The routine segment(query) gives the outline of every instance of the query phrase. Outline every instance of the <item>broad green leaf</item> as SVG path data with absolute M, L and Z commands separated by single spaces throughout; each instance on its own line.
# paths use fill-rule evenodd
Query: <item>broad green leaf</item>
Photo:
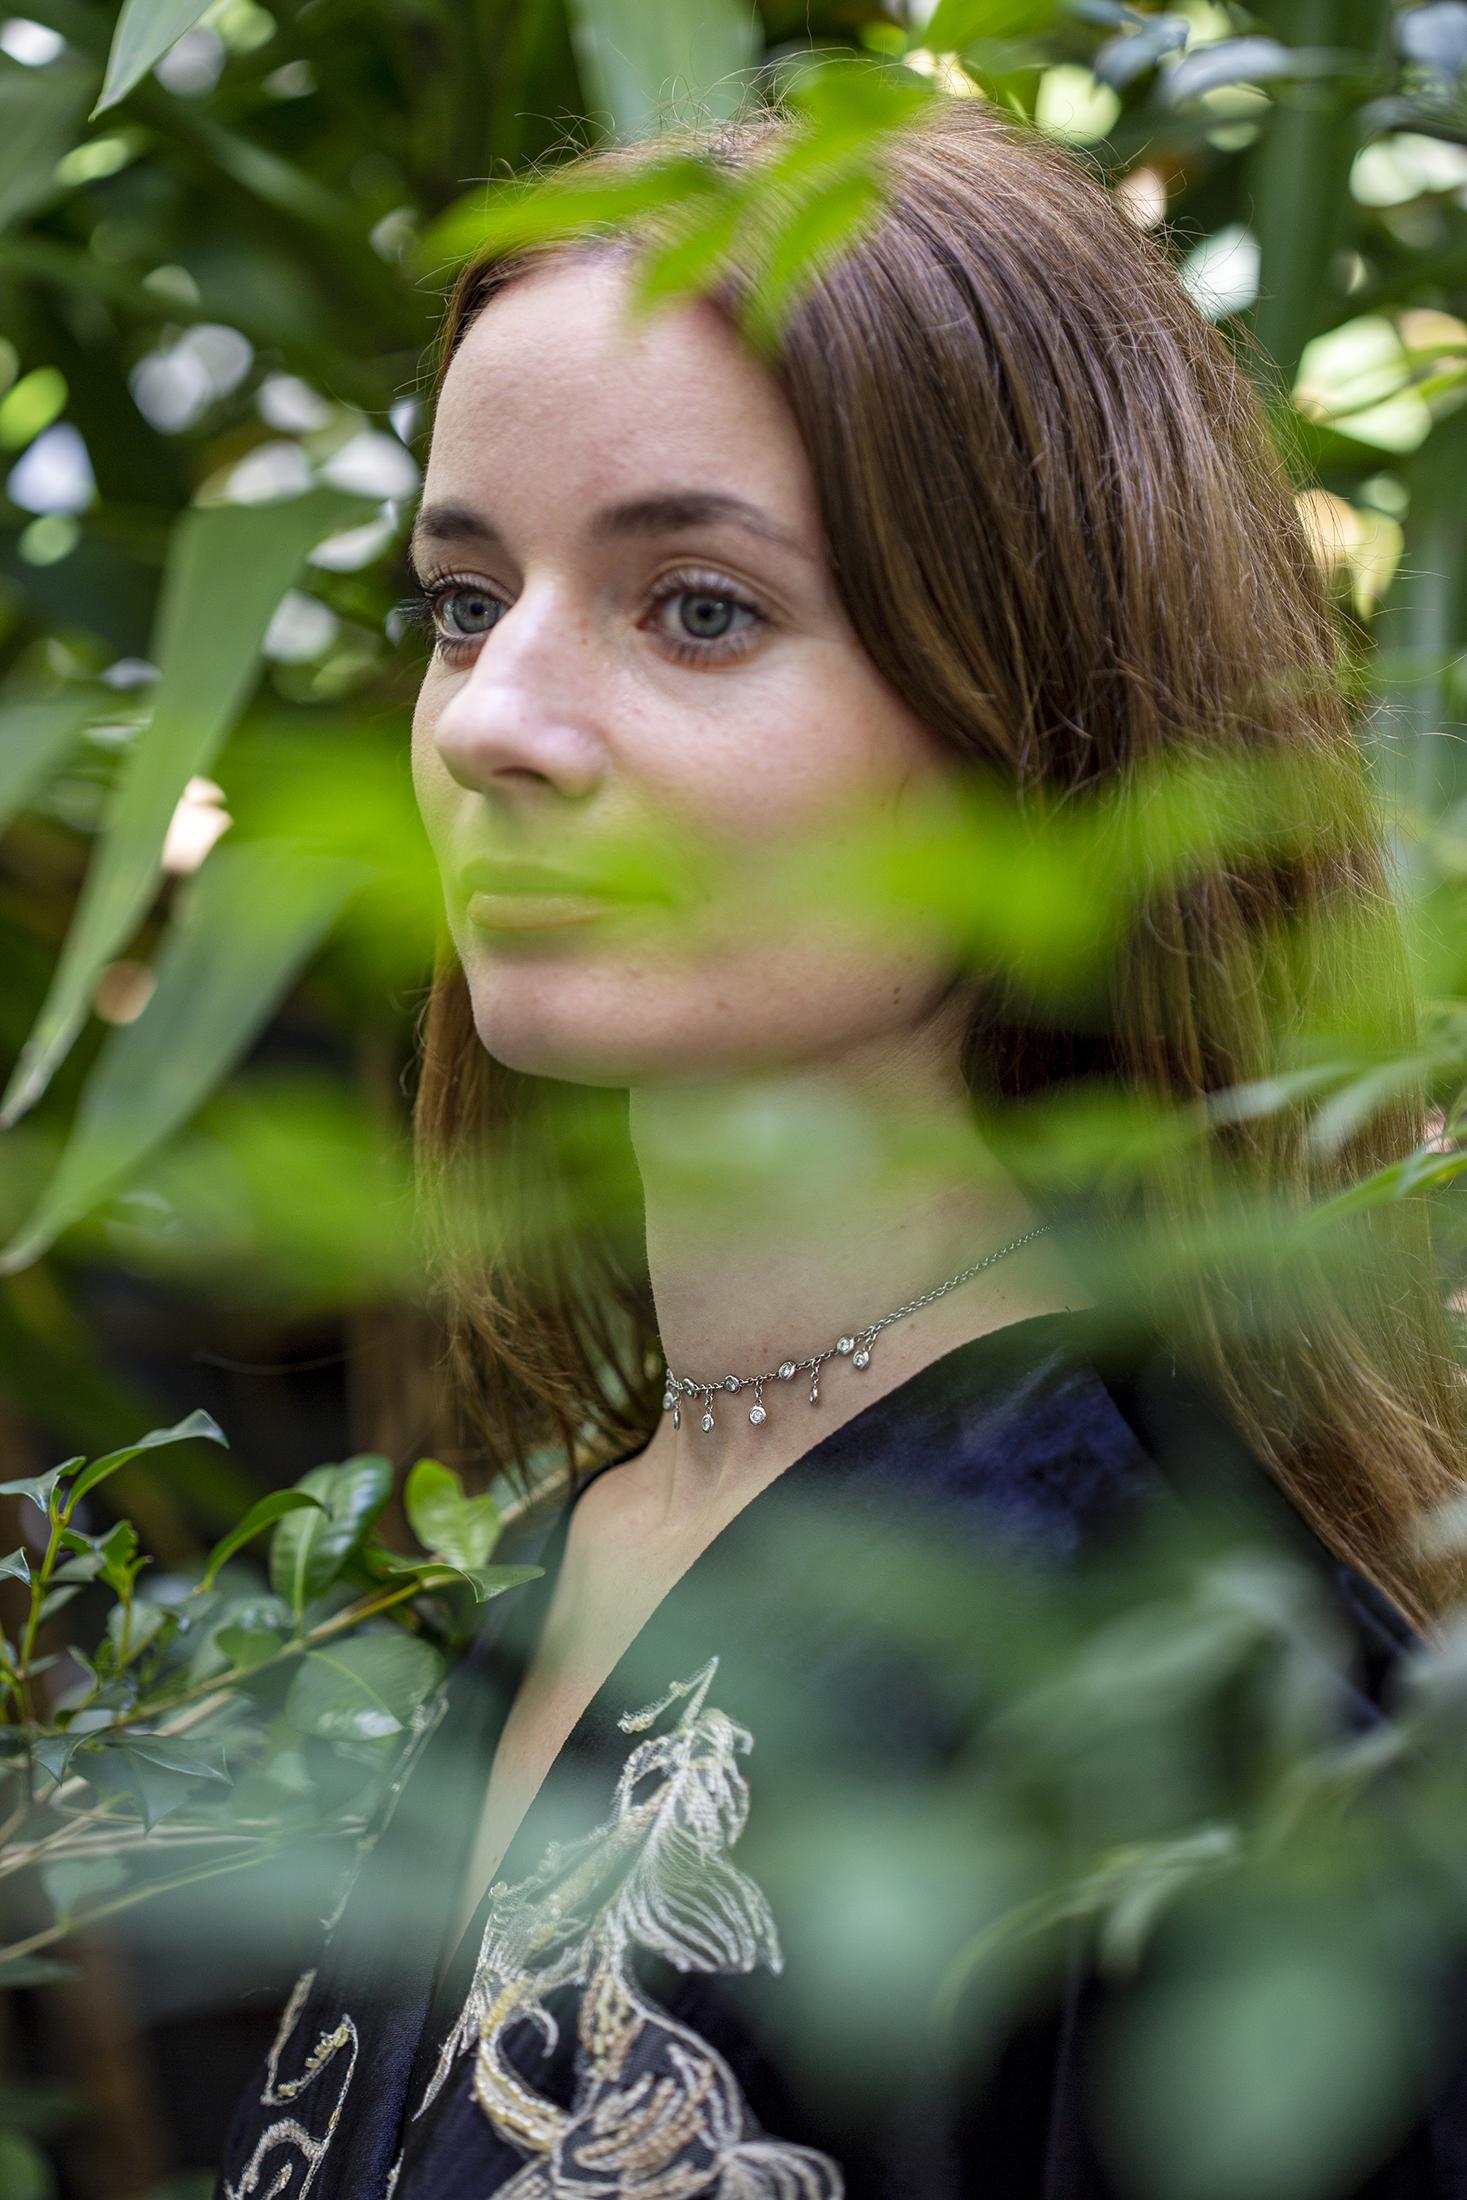
M 80 125 L 95 78 L 92 69 L 74 56 L 60 55 L 44 68 L 29 67 L 0 54 L 0 230 L 18 227 L 22 218 L 58 196 L 62 187 L 55 181 L 55 165 L 81 134 Z
M 189 778 L 206 771 L 255 682 L 263 634 L 310 548 L 364 510 L 362 498 L 320 486 L 299 497 L 264 504 L 191 507 L 173 529 L 151 656 L 159 667 L 151 718 L 123 760 L 104 833 L 93 858 L 48 997 L 18 1060 L 0 1111 L 0 1127 L 11 1125 L 41 1097 L 86 1019 L 99 971 L 132 934 L 156 890 L 167 827 Z
M 140 1017 L 111 1031 L 91 1071 L 66 1148 L 36 1212 L 0 1258 L 0 1273 L 14 1273 L 39 1257 L 61 1231 L 106 1198 L 197 1107 L 247 1050 L 364 875 L 362 867 L 330 856 L 310 856 L 293 844 L 273 841 L 221 846 L 211 852 L 168 934 L 158 962 L 155 991 Z
M 33 2139 L 13 2129 L 0 2129 L 0 2191 L 7 2200 L 53 2200 L 57 2189 L 54 2173 L 47 2159 Z
M 913 43 L 935 53 L 960 51 L 982 39 L 1008 39 L 1037 34 L 1052 27 L 1057 11 L 1057 0 L 941 0 L 925 27 L 916 36 Z
M 141 1757 L 167 1770 L 197 1778 L 227 1781 L 221 1746 L 217 1741 L 191 1741 L 185 1738 L 129 1730 L 107 1742 L 108 1752 L 124 1751 Z
M 609 118 L 613 134 L 628 140 L 651 133 L 665 119 L 725 119 L 735 112 L 758 52 L 758 17 L 751 0 L 670 0 L 670 4 L 653 5 L 647 0 L 568 0 L 568 20 L 588 109 L 596 119 Z
M 298 1729 L 335 1741 L 381 1740 L 401 1731 L 439 1678 L 442 1662 L 433 1647 L 403 1632 L 359 1636 L 307 1655 L 286 1699 L 285 1715 Z
M 0 1484 L 0 1495 L 19 1495 L 29 1498 L 43 1513 L 48 1512 L 59 1478 L 83 1463 L 84 1455 L 78 1455 L 39 1476 L 18 1478 Z
M 323 1510 L 293 1511 L 275 1529 L 270 1555 L 270 1580 L 298 1618 L 311 1600 L 327 1589 L 359 1546 L 390 1495 L 393 1471 L 387 1457 L 365 1453 L 340 1464 L 318 1466 L 302 1477 L 295 1487 L 318 1499 Z
M 98 707 L 98 691 L 77 684 L 55 695 L 10 704 L 0 714 L 0 830 L 50 781 L 73 746 L 83 724 Z
M 544 1569 L 537 1566 L 465 1567 L 431 1559 L 419 1559 L 395 1553 L 383 1557 L 380 1562 L 388 1572 L 403 1575 L 417 1575 L 426 1589 L 446 1581 L 460 1581 L 471 1588 L 477 1602 L 481 1603 L 506 1590 L 543 1575 Z
M 93 1738 L 85 1731 L 40 1736 L 32 1744 L 32 1753 L 36 1763 L 58 1784 L 68 1775 L 74 1755 Z
M 31 1579 L 27 1554 L 24 1548 L 19 1548 L 0 1560 L 0 1579 L 12 1578 L 27 1582 Z
M 1199 47 L 1175 64 L 1166 74 L 1158 88 L 1171 106 L 1222 87 L 1238 83 L 1257 84 L 1281 79 L 1328 77 L 1363 59 L 1327 49 L 1284 45 L 1274 38 L 1250 35 Z
M 134 1808 L 147 1831 L 185 1805 L 198 1802 L 197 1775 L 192 1771 L 181 1771 L 158 1764 L 120 1739 L 117 1745 L 99 1751 L 86 1762 L 87 1777 L 102 1798 L 118 1797 Z
M 228 1448 L 227 1439 L 211 1416 L 204 1409 L 195 1409 L 181 1421 L 168 1428 L 151 1431 L 131 1445 L 97 1459 L 84 1469 L 68 1494 L 67 1505 L 72 1508 L 88 1493 L 120 1468 L 146 1450 L 199 1438 L 216 1442 Z
M 113 33 L 102 91 L 88 119 L 93 119 L 123 98 L 192 26 L 207 12 L 212 0 L 126 0 Z
M 1154 66 L 1167 54 L 1185 48 L 1192 26 L 1185 16 L 1165 14 L 1109 40 L 1096 53 L 1093 64 L 1094 76 L 1114 89 L 1121 90 Z
M 233 1626 L 220 1629 L 214 1639 L 218 1648 L 234 1667 L 246 1672 L 267 1661 L 284 1645 L 284 1637 L 267 1629 Z
M 501 1526 L 500 1510 L 491 1495 L 466 1497 L 458 1476 L 435 1459 L 426 1458 L 418 1460 L 408 1475 L 403 1499 L 409 1524 L 424 1548 L 458 1568 L 468 1570 L 483 1566 L 498 1539 Z
M 322 1509 L 322 1500 L 305 1490 L 297 1488 L 269 1493 L 253 1505 L 237 1526 L 218 1542 L 210 1552 L 204 1573 L 194 1593 L 207 1590 L 226 1561 L 263 1529 L 273 1524 L 289 1512 L 306 1508 Z

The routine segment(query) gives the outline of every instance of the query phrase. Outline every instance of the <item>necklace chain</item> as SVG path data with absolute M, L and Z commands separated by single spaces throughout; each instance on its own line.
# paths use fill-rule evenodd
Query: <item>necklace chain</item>
M 873 1341 L 889 1325 L 931 1303 L 1053 1227 L 1047 1222 L 1025 1233 L 934 1288 L 897 1307 L 866 1328 L 841 1337 L 823 1351 L 803 1359 L 788 1358 L 758 1375 L 728 1376 L 713 1382 L 679 1376 L 666 1367 L 663 1409 L 672 1413 L 674 1428 L 681 1425 L 681 1398 L 702 1398 L 704 1407 L 699 1424 L 705 1433 L 714 1430 L 713 1402 L 715 1393 L 754 1388 L 756 1400 L 747 1417 L 757 1427 L 768 1421 L 762 1393 L 766 1383 L 792 1381 L 798 1373 L 811 1372 L 810 1404 L 818 1404 L 820 1367 L 833 1356 L 847 1357 L 858 1370 L 869 1366 Z

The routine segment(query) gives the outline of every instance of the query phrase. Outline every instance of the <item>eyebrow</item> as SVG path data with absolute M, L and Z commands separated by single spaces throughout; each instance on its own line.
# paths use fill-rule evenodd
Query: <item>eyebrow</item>
M 738 526 L 767 542 L 775 543 L 809 560 L 814 555 L 800 538 L 757 506 L 724 490 L 685 489 L 654 493 L 604 506 L 592 515 L 587 527 L 588 538 L 595 543 L 647 537 L 719 522 Z M 430 541 L 473 541 L 490 549 L 504 549 L 504 537 L 483 514 L 466 505 L 450 502 L 423 506 L 417 514 L 410 539 L 410 556 Z

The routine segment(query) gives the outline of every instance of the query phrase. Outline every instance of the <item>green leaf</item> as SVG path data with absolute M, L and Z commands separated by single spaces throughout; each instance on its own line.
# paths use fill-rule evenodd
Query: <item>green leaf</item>
M 92 68 L 73 55 L 60 54 L 42 69 L 17 63 L 8 55 L 0 56 L 0 230 L 19 228 L 23 217 L 59 196 L 62 188 L 55 179 L 56 163 L 76 140 L 87 100 L 95 80 Z
M 745 333 L 756 346 L 772 351 L 784 322 L 803 289 L 831 261 L 856 242 L 876 222 L 885 196 L 876 175 L 861 169 L 835 181 L 823 182 L 783 224 L 761 272 L 745 317 Z
M 102 1797 L 117 1797 L 131 1804 L 147 1831 L 187 1804 L 197 1800 L 196 1773 L 157 1764 L 150 1756 L 132 1746 L 130 1737 L 122 1736 L 115 1746 L 98 1751 L 86 1766 L 88 1778 Z
M 1185 48 L 1191 32 L 1191 24 L 1187 17 L 1166 13 L 1110 39 L 1096 53 L 1092 66 L 1095 76 L 1113 89 L 1122 90 L 1158 63 L 1166 54 Z
M 282 1520 L 275 1530 L 270 1553 L 270 1580 L 298 1618 L 310 1601 L 328 1588 L 360 1546 L 391 1492 L 392 1464 L 383 1455 L 363 1454 L 340 1464 L 316 1467 L 303 1476 L 295 1487 L 318 1499 L 323 1510 L 294 1512 Z
M 57 2190 L 54 2174 L 47 2159 L 33 2140 L 14 2130 L 0 2128 L 0 2191 L 7 2200 L 52 2200 Z
M 931 53 L 959 52 L 981 39 L 1007 39 L 1038 34 L 1052 27 L 1057 10 L 1057 0 L 939 0 L 939 5 L 914 42 Z
M 62 1231 L 112 1193 L 183 1122 L 244 1054 L 365 875 L 363 865 L 307 852 L 293 841 L 271 840 L 215 848 L 180 905 L 157 961 L 155 989 L 140 1017 L 109 1032 L 93 1067 L 63 1154 L 34 1214 L 0 1259 L 0 1273 L 12 1273 L 36 1259 Z
M 211 1587 L 218 1572 L 229 1558 L 266 1527 L 273 1524 L 289 1512 L 307 1508 L 323 1510 L 322 1500 L 304 1489 L 297 1488 L 270 1493 L 256 1502 L 237 1525 L 213 1547 L 209 1555 L 205 1570 L 196 1590 L 201 1592 Z
M 189 508 L 173 529 L 151 657 L 159 666 L 151 719 L 124 757 L 109 813 L 47 999 L 17 1062 L 0 1111 L 0 1127 L 9 1127 L 41 1097 L 88 1016 L 98 973 L 129 939 L 157 889 L 166 830 L 189 778 L 205 772 L 256 681 L 263 635 L 307 552 L 327 534 L 365 512 L 362 498 L 322 486 L 296 498 L 256 505 L 226 504 Z M 117 1039 L 141 1026 L 141 1020 L 110 1035 Z
M 29 1498 L 43 1514 L 48 1511 L 55 1488 L 60 1477 L 83 1463 L 84 1455 L 78 1455 L 39 1476 L 18 1478 L 0 1484 L 0 1495 L 19 1495 Z
M 422 1559 L 394 1553 L 383 1555 L 380 1562 L 388 1572 L 402 1575 L 417 1574 L 426 1589 L 446 1580 L 462 1582 L 472 1588 L 476 1601 L 482 1603 L 505 1590 L 542 1575 L 545 1569 L 535 1566 L 463 1567 L 432 1559 Z
M 138 1537 L 132 1521 L 120 1519 L 102 1542 L 99 1554 L 102 1560 L 103 1577 L 118 1594 L 129 1594 L 142 1566 L 150 1561 L 137 1558 Z
M 228 1447 L 227 1439 L 211 1416 L 202 1409 L 196 1409 L 181 1421 L 168 1428 L 151 1431 L 131 1445 L 95 1460 L 82 1472 L 68 1494 L 67 1504 L 70 1509 L 109 1476 L 144 1451 L 169 1444 L 203 1438 Z
M 482 249 L 504 250 L 544 239 L 622 225 L 643 213 L 709 199 L 722 203 L 727 194 L 723 181 L 693 156 L 648 161 L 638 173 L 601 180 L 570 174 L 507 178 L 454 204 L 431 225 L 421 242 L 425 265 L 459 261 Z
M 43 1735 L 34 1740 L 32 1754 L 36 1763 L 58 1784 L 68 1776 L 73 1758 L 78 1750 L 92 1738 L 87 1732 Z
M 31 1578 L 27 1554 L 24 1548 L 19 1548 L 0 1561 L 0 1579 L 13 1578 L 28 1582 Z
M 125 0 L 113 35 L 102 91 L 88 119 L 92 120 L 122 99 L 207 11 L 212 0 Z
M 589 112 L 608 117 L 614 134 L 627 140 L 648 134 L 665 118 L 729 117 L 735 111 L 758 52 L 758 16 L 750 0 L 676 0 L 676 5 L 650 6 L 647 0 L 568 0 L 568 21 Z
M 0 712 L 0 829 L 51 779 L 70 750 L 89 715 L 99 707 L 98 698 L 106 690 L 94 690 L 79 683 L 56 695 L 14 704 Z M 24 71 L 28 89 L 34 89 L 35 71 Z
M 107 1741 L 108 1752 L 121 1750 L 142 1758 L 167 1770 L 191 1777 L 227 1781 L 221 1745 L 216 1741 L 192 1741 L 186 1738 L 129 1730 Z
M 405 1512 L 414 1534 L 426 1549 L 459 1569 L 481 1568 L 497 1542 L 501 1527 L 500 1511 L 492 1496 L 466 1497 L 458 1475 L 438 1461 L 427 1457 L 416 1462 L 407 1478 L 404 1495 Z
M 392 1634 L 360 1635 L 328 1649 L 309 1653 L 294 1679 L 285 1704 L 285 1717 L 299 1730 L 337 1741 L 377 1740 L 401 1732 L 436 1682 L 443 1666 L 438 1653 L 429 1645 L 396 1630 Z
M 268 1629 L 231 1626 L 220 1629 L 214 1639 L 219 1649 L 235 1668 L 246 1672 L 266 1662 L 284 1645 L 285 1637 Z

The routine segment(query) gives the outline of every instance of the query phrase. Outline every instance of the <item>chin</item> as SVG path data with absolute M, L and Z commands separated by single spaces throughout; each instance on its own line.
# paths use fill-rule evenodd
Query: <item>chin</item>
M 556 971 L 543 961 L 537 965 L 523 964 L 512 971 L 478 969 L 469 978 L 475 1028 L 486 1053 L 505 1067 L 526 1075 L 589 1085 L 626 1086 L 687 1066 L 687 1040 L 676 1031 L 676 1015 L 670 1008 L 663 1032 L 642 1030 L 647 1003 L 640 1002 L 641 1018 L 616 1013 L 621 990 L 610 973 Z

